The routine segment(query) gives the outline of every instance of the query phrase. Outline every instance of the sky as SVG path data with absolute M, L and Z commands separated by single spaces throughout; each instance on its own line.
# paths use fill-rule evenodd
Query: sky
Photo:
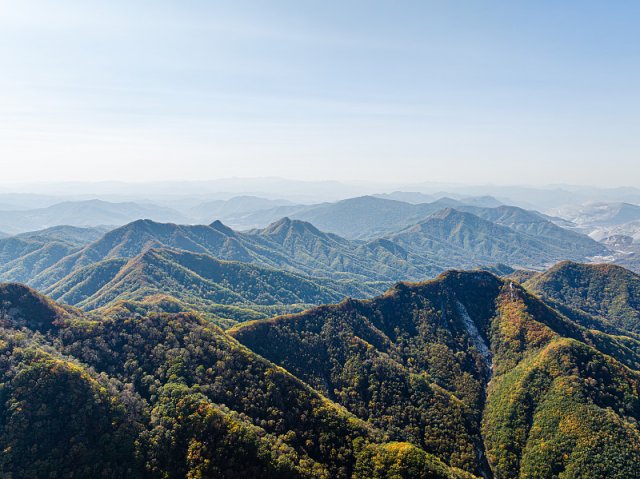
M 199 180 L 232 177 L 281 177 L 294 179 L 393 182 L 448 182 L 478 184 L 587 184 L 601 186 L 640 186 L 640 1 L 623 1 L 349 1 L 73 0 L 0 0 L 0 183 L 40 181 Z

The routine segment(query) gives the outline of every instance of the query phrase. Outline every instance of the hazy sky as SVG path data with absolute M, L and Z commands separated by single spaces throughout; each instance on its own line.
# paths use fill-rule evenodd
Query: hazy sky
M 486 182 L 527 184 L 557 183 L 640 186 L 640 1 L 343 1 L 79 0 L 0 0 L 0 182 L 39 180 L 114 180 L 207 179 L 232 176 L 279 176 L 301 179 Z

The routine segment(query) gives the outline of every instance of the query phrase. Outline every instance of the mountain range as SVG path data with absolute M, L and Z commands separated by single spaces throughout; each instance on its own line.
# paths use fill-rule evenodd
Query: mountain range
M 301 205 L 249 197 L 190 203 L 180 223 L 138 219 L 129 222 L 110 204 L 53 206 L 35 222 L 64 210 L 92 216 L 91 226 L 57 225 L 0 238 L 0 322 L 0 477 L 16 479 L 37 477 L 220 478 L 361 479 L 640 478 L 640 276 L 614 262 L 633 261 L 635 240 L 622 235 L 598 243 L 569 220 L 503 204 L 492 198 L 442 198 L 427 203 L 414 194 L 411 202 L 372 195 L 323 204 Z M 226 225 L 237 220 L 260 226 L 241 230 Z M 612 257 L 611 264 L 583 263 L 599 257 Z M 149 209 L 149 214 L 174 214 L 171 209 Z M 200 214 L 210 224 L 190 224 Z
M 113 281 L 131 280 L 134 270 L 137 284 L 147 284 L 134 289 L 154 297 L 167 287 L 176 294 L 172 299 L 194 305 L 193 279 L 176 256 L 168 258 L 166 250 L 162 255 L 143 255 L 152 249 L 179 250 L 207 256 L 211 266 L 221 260 L 252 264 L 256 275 L 262 274 L 257 267 L 278 269 L 313 283 L 316 290 L 331 294 L 317 294 L 287 302 L 275 301 L 272 306 L 285 307 L 289 310 L 336 300 L 347 296 L 363 298 L 382 291 L 397 280 L 424 280 L 452 268 L 479 268 L 501 263 L 512 267 L 542 269 L 563 259 L 582 260 L 590 256 L 608 253 L 607 247 L 579 233 L 561 228 L 539 214 L 507 206 L 489 208 L 465 206 L 468 211 L 446 208 L 430 214 L 425 220 L 378 238 L 366 240 L 344 238 L 335 234 L 323 232 L 310 223 L 288 218 L 281 219 L 264 228 L 242 232 L 231 229 L 217 220 L 209 225 L 180 225 L 139 220 L 109 231 L 97 228 L 57 227 L 0 240 L 0 280 L 24 282 L 67 303 L 93 309 L 110 305 L 118 299 L 143 300 L 142 294 L 126 295 Z M 231 295 L 222 302 L 198 305 L 219 319 L 222 306 L 228 320 L 245 319 L 253 314 L 266 314 L 265 304 Z M 149 276 L 155 269 L 146 263 L 163 259 L 175 267 L 161 267 L 166 284 Z M 415 205 L 371 198 L 362 198 L 353 201 L 366 204 L 372 201 L 414 210 Z M 212 286 L 208 278 L 202 278 L 208 292 L 227 286 Z M 416 205 L 425 211 L 434 208 L 434 204 Z M 355 202 L 348 201 L 341 206 L 351 208 Z M 231 305 L 248 311 L 231 310 Z
M 154 205 L 129 202 L 116 203 L 94 199 L 95 200 L 61 202 L 44 208 L 40 208 L 24 210 L 0 211 L 0 230 L 8 234 L 15 234 L 64 225 L 83 227 L 108 226 L 113 225 L 118 226 L 135 220 L 139 218 L 152 218 L 157 221 L 180 222 L 188 222 L 189 220 L 186 216 L 170 208 Z
M 566 262 L 534 276 L 524 284 L 483 271 L 450 271 L 423 283 L 398 283 L 380 296 L 367 300 L 348 299 L 293 314 L 243 322 L 223 331 L 197 312 L 166 312 L 136 308 L 87 312 L 57 303 L 27 287 L 15 284 L 0 285 L 0 448 L 0 472 L 6 477 L 82 477 L 179 478 L 190 477 L 431 479 L 601 477 L 620 479 L 640 477 L 640 342 L 637 335 L 637 275 L 615 266 L 585 265 Z M 276 286 L 289 277 L 270 270 L 221 261 L 211 264 L 207 254 L 150 249 L 130 262 L 125 277 L 151 257 L 150 268 L 189 266 L 190 272 L 240 286 L 244 299 L 256 301 L 256 294 L 290 294 Z M 300 283 L 299 295 L 316 292 Z M 137 283 L 125 280 L 112 286 L 131 284 L 134 293 Z M 176 276 L 165 269 L 157 277 Z

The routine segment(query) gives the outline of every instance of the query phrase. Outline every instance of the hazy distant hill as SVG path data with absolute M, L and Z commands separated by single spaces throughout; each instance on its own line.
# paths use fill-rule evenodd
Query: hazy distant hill
M 538 212 L 525 210 L 514 206 L 503 205 L 495 208 L 481 208 L 465 206 L 457 207 L 463 211 L 468 211 L 482 218 L 500 225 L 506 226 L 516 231 L 532 236 L 545 243 L 550 253 L 555 255 L 556 261 L 564 259 L 578 259 L 592 256 L 605 255 L 610 252 L 606 247 L 586 235 L 558 226 Z
M 13 234 L 43 229 L 61 225 L 80 226 L 121 225 L 140 218 L 149 218 L 158 221 L 182 223 L 188 223 L 189 219 L 176 211 L 169 208 L 153 205 L 133 203 L 114 203 L 98 200 L 89 200 L 87 201 L 75 201 L 59 203 L 46 208 L 35 209 L 20 211 L 0 211 L 0 230 Z
M 227 200 L 218 200 L 205 202 L 194 207 L 189 210 L 189 214 L 199 222 L 207 224 L 217 220 L 225 221 L 228 218 L 240 217 L 254 212 L 267 210 L 283 206 L 296 206 L 288 200 L 274 200 L 252 196 L 238 196 Z
M 309 222 L 321 230 L 352 239 L 372 239 L 391 234 L 423 221 L 432 214 L 445 208 L 453 208 L 472 213 L 487 220 L 535 237 L 543 241 L 548 241 L 556 251 L 554 261 L 565 259 L 581 259 L 591 256 L 600 256 L 610 253 L 605 246 L 581 234 L 556 225 L 542 214 L 507 205 L 485 206 L 498 201 L 491 197 L 470 198 L 461 200 L 444 197 L 430 203 L 411 204 L 406 202 L 368 196 L 319 205 L 283 207 L 250 214 L 238 222 L 242 224 L 267 224 L 284 216 Z M 229 218 L 230 223 L 235 224 L 237 218 Z M 571 256 L 562 256 L 567 252 L 571 252 Z M 538 259 L 534 255 L 533 262 Z
M 395 191 L 391 193 L 385 193 L 370 195 L 377 198 L 400 201 L 413 204 L 426 203 L 432 202 L 438 199 L 440 197 L 432 194 L 428 194 L 417 192 L 399 191 Z
M 610 226 L 620 225 L 628 222 L 640 220 L 640 206 L 633 204 L 622 202 L 616 202 L 608 203 L 603 202 L 599 203 L 589 203 L 578 205 L 567 206 L 553 210 L 554 214 L 585 227 Z
M 41 242 L 58 241 L 78 246 L 87 244 L 96 241 L 111 229 L 105 226 L 87 227 L 80 227 L 65 225 L 60 225 L 40 230 L 27 232 L 16 235 L 17 238 L 25 239 L 29 239 Z
M 376 194 L 371 196 L 379 198 L 400 201 L 414 204 L 431 203 L 440 199 L 448 199 L 450 203 L 449 206 L 461 205 L 465 205 L 485 207 L 495 207 L 505 204 L 491 195 L 475 196 L 463 196 L 455 195 L 445 192 L 430 194 L 415 192 L 396 191 L 391 193 Z
M 283 206 L 261 211 L 254 212 L 246 215 L 232 216 L 227 218 L 228 223 L 239 229 L 245 229 L 263 227 L 286 216 L 291 218 L 309 222 L 321 230 L 337 234 L 350 239 L 370 239 L 401 228 L 417 221 L 431 213 L 451 204 L 435 204 L 431 206 L 416 205 L 401 201 L 380 198 L 372 196 L 366 196 L 342 200 L 334 203 L 326 203 L 310 205 L 303 205 Z
M 291 214 L 291 218 L 300 219 L 312 223 L 321 230 L 334 233 L 349 238 L 374 238 L 403 228 L 420 220 L 443 207 L 442 203 L 411 204 L 399 201 L 383 199 L 370 196 L 366 196 L 310 207 L 303 211 Z
M 491 264 L 497 262 L 505 263 L 513 266 L 528 267 L 540 266 L 541 264 L 556 262 L 559 258 L 548 251 L 544 243 L 536 238 L 495 223 L 490 222 L 472 214 L 449 208 L 433 214 L 425 220 L 388 237 L 392 241 L 409 250 L 417 252 L 427 251 L 448 260 L 451 267 L 464 267 L 469 268 L 480 263 Z

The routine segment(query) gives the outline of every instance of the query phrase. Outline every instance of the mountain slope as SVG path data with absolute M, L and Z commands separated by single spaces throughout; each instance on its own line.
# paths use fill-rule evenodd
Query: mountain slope
M 563 305 L 600 318 L 615 328 L 635 333 L 640 335 L 640 276 L 619 266 L 604 264 L 579 264 L 567 261 L 559 264 L 525 283 L 526 287 L 547 300 Z
M 381 240 L 366 242 L 348 240 L 336 235 L 320 231 L 312 224 L 299 220 L 284 218 L 263 229 L 248 231 L 249 234 L 267 241 L 283 252 L 301 270 L 309 274 L 321 272 L 331 277 L 358 278 L 380 281 L 392 281 L 402 277 L 416 278 L 427 277 L 439 271 L 437 265 L 409 253 L 400 247 Z
M 414 205 L 398 201 L 384 199 L 368 196 L 344 200 L 334 203 L 319 205 L 291 215 L 295 219 L 300 219 L 312 223 L 322 230 L 338 234 L 347 238 L 372 238 L 380 236 L 391 231 L 395 231 L 418 220 L 439 208 L 425 205 Z
M 472 214 L 449 208 L 435 213 L 425 220 L 415 225 L 388 237 L 388 239 L 404 248 L 419 254 L 428 253 L 448 259 L 449 267 L 474 267 L 482 264 L 503 263 L 514 266 L 539 267 L 545 263 L 553 262 L 555 257 L 549 253 L 545 245 L 535 238 L 480 218 Z
M 431 213 L 452 204 L 439 200 L 433 203 L 411 204 L 406 202 L 372 196 L 365 196 L 342 200 L 334 203 L 324 203 L 312 205 L 305 205 L 283 206 L 246 215 L 227 218 L 228 223 L 239 228 L 249 228 L 262 227 L 285 216 L 295 219 L 312 223 L 321 230 L 339 235 L 349 239 L 371 239 L 401 229 L 422 219 Z
M 631 338 L 622 339 L 584 329 L 511 282 L 484 272 L 451 272 L 429 283 L 399 286 L 370 301 L 351 301 L 335 306 L 326 306 L 295 315 L 242 324 L 231 329 L 231 334 L 254 351 L 280 365 L 344 405 L 351 412 L 391 432 L 391 437 L 409 441 L 473 473 L 496 477 L 555 477 L 562 470 L 572 471 L 573 477 L 591 477 L 594 470 L 602 477 L 639 477 L 635 463 L 640 457 L 640 432 L 638 428 L 640 388 L 640 344 Z M 578 427 L 574 424 L 579 417 L 585 418 Z
M 81 269 L 62 280 L 45 292 L 55 299 L 88 310 L 112 306 L 119 301 L 141 301 L 151 296 L 167 295 L 176 299 L 191 310 L 207 313 L 217 320 L 222 318 L 240 320 L 253 319 L 281 312 L 300 310 L 310 306 L 342 300 L 346 295 L 363 296 L 371 295 L 373 291 L 362 286 L 329 280 L 316 280 L 300 275 L 244 263 L 217 260 L 207 255 L 167 249 L 151 249 L 129 260 L 123 259 L 106 260 Z
M 28 259 L 28 254 L 47 245 L 41 235 L 31 238 L 10 238 L 0 241 L 0 257 L 4 257 L 6 266 L 0 269 L 0 278 L 13 281 L 23 281 L 41 290 L 49 288 L 67 276 L 95 263 L 118 258 L 132 258 L 152 248 L 171 248 L 209 255 L 219 259 L 252 263 L 306 275 L 343 281 L 365 283 L 379 293 L 396 280 L 421 280 L 432 277 L 449 268 L 458 267 L 474 268 L 499 263 L 515 266 L 540 268 L 566 258 L 582 258 L 582 252 L 570 241 L 565 248 L 555 247 L 535 236 L 487 221 L 469 213 L 448 209 L 433 214 L 424 221 L 395 234 L 369 241 L 351 240 L 327 233 L 304 221 L 284 218 L 262 229 L 238 232 L 217 221 L 209 225 L 182 225 L 159 223 L 148 220 L 138 220 L 108 232 L 97 241 L 65 252 L 58 246 L 54 254 L 46 248 Z
M 514 206 L 503 205 L 493 208 L 482 208 L 466 206 L 459 207 L 460 210 L 470 212 L 484 219 L 500 225 L 508 227 L 518 232 L 526 234 L 544 242 L 550 250 L 554 252 L 561 259 L 571 259 L 580 260 L 590 256 L 605 255 L 611 252 L 604 245 L 583 234 L 558 226 L 538 212 L 525 210 Z
M 434 265 L 424 260 L 408 261 L 407 254 L 397 247 L 382 247 L 378 244 L 369 245 L 361 242 L 355 242 L 320 232 L 310 224 L 284 219 L 263 230 L 256 230 L 246 233 L 236 232 L 217 221 L 209 225 L 182 225 L 155 223 L 149 220 L 139 220 L 109 232 L 99 240 L 71 254 L 29 279 L 29 284 L 41 289 L 46 289 L 73 272 L 97 262 L 118 258 L 131 258 L 152 248 L 174 248 L 191 252 L 207 254 L 219 259 L 245 262 L 287 270 L 291 272 L 340 280 L 365 282 L 378 281 L 390 282 L 401 277 L 423 278 L 439 271 Z
M 5 453 L 0 461 L 0 473 L 13 477 L 43 477 L 58 474 L 81 477 L 93 476 L 143 478 L 156 477 L 179 478 L 183 477 L 361 479 L 372 477 L 369 468 L 375 465 L 375 478 L 408 477 L 420 479 L 472 479 L 468 474 L 448 467 L 443 461 L 407 443 L 384 443 L 383 432 L 361 421 L 296 378 L 243 347 L 219 329 L 191 314 L 155 315 L 117 319 L 89 317 L 69 318 L 37 337 L 30 329 L 15 330 L 24 326 L 10 310 L 0 331 L 0 385 L 0 445 Z M 38 302 L 49 305 L 51 312 L 42 311 L 43 316 L 52 315 L 60 308 L 41 297 Z M 12 304 L 20 306 L 20 294 L 7 297 Z

